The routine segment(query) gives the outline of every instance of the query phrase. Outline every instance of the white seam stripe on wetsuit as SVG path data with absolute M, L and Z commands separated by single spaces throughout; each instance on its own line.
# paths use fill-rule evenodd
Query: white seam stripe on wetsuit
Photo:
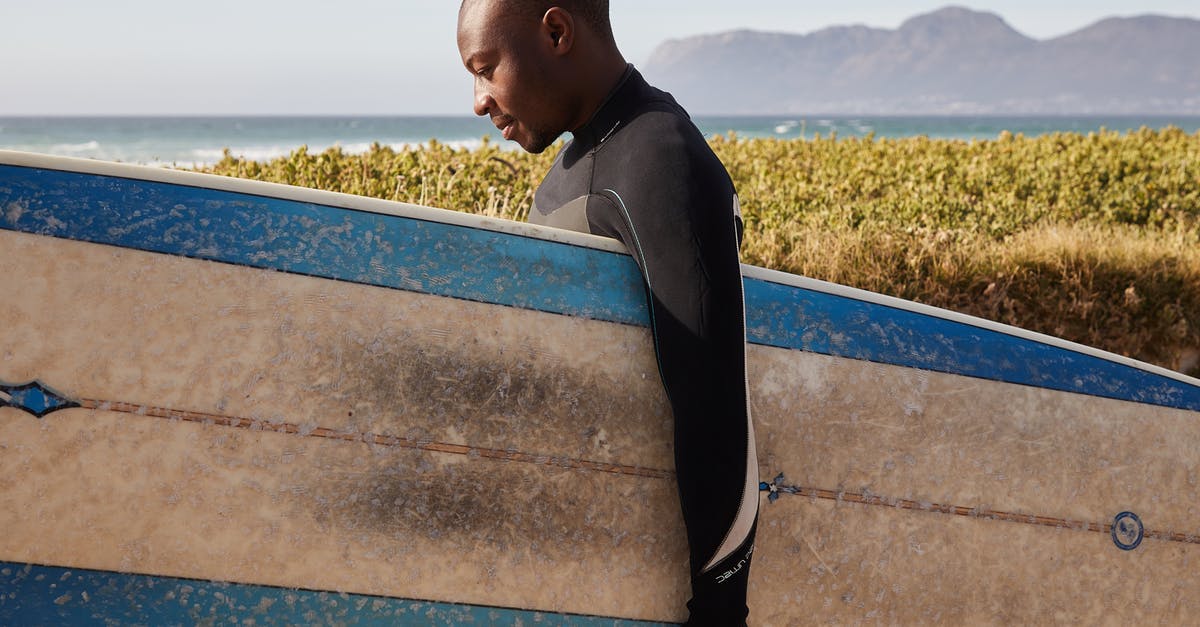
M 703 567 L 702 572 L 712 571 L 720 562 L 736 552 L 753 530 L 757 513 L 759 482 L 753 423 L 749 401 L 749 383 L 748 376 L 744 376 L 743 381 L 746 392 L 746 427 L 748 434 L 745 475 L 745 483 L 737 516 L 725 539 L 710 562 Z M 743 292 L 740 302 L 745 320 L 745 304 Z M 743 358 L 745 351 L 745 331 L 743 325 Z

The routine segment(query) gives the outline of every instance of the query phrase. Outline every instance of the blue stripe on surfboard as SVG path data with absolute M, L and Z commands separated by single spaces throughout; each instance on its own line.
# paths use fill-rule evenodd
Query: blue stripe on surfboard
M 666 624 L 515 609 L 401 599 L 388 597 L 286 588 L 5 562 L 0 562 L 0 625 L 146 624 L 150 625 L 237 624 L 330 625 L 520 625 L 541 624 L 589 627 L 613 626 L 648 627 Z
M 637 267 L 627 255 L 486 230 L 241 193 L 88 174 L 0 165 L 0 228 L 413 291 L 630 324 L 646 325 L 648 313 Z M 1157 405 L 1200 411 L 1200 387 L 1104 359 L 987 329 L 881 305 L 756 279 L 746 280 L 747 338 L 754 343 Z
M 971 325 L 891 307 L 765 281 L 746 280 L 748 338 L 770 338 L 761 343 L 831 355 L 1103 397 L 1200 411 L 1200 387 L 1102 358 Z
M 643 297 L 628 290 L 638 279 L 637 269 L 629 259 L 613 264 L 613 253 L 571 246 L 536 246 L 533 239 L 439 223 L 225 191 L 85 174 L 0 165 L 0 227 L 38 234 L 375 285 L 554 312 L 568 308 L 577 315 L 638 325 L 647 318 Z

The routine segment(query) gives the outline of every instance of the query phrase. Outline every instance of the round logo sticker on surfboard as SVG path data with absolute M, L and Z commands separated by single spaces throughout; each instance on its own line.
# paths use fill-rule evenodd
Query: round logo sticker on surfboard
M 1144 527 L 1139 517 L 1132 512 L 1125 511 L 1118 514 L 1114 520 L 1111 533 L 1114 543 L 1123 550 L 1129 551 L 1138 547 L 1144 536 Z

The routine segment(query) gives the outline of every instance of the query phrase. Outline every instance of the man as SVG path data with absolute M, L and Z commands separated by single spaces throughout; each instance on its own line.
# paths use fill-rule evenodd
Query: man
M 458 43 L 463 62 L 475 79 L 475 114 L 490 116 L 503 135 L 534 154 L 544 150 L 566 131 L 573 135 L 537 191 L 529 221 L 617 238 L 628 247 L 643 274 L 660 372 L 674 415 L 676 473 L 690 549 L 692 588 L 689 624 L 742 625 L 747 617 L 746 590 L 758 505 L 757 462 L 747 400 L 744 315 L 739 257 L 740 217 L 730 177 L 682 108 L 666 93 L 649 86 L 620 54 L 610 29 L 607 0 L 465 0 L 459 14 Z

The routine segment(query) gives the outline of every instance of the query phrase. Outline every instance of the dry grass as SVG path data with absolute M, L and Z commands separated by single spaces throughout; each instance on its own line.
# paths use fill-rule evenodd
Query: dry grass
M 794 141 L 717 139 L 711 143 L 734 177 L 748 224 L 743 253 L 746 262 L 912 300 L 1034 330 L 1200 376 L 1200 165 L 1200 134 L 1144 130 L 1132 133 L 1058 134 L 1034 138 L 1006 136 L 991 142 L 869 139 Z M 429 147 L 397 152 L 377 146 L 364 155 L 346 155 L 335 149 L 315 156 L 304 151 L 267 163 L 244 162 L 228 156 L 209 171 L 473 212 L 496 217 L 524 219 L 538 182 L 552 163 L 554 150 L 538 156 L 506 151 L 488 144 L 477 150 L 455 150 L 433 142 Z
M 903 235 L 872 229 L 832 229 L 809 226 L 763 233 L 746 243 L 745 261 L 903 298 L 1049 334 L 1190 373 L 1200 374 L 1196 361 L 1200 338 L 1200 251 L 1195 235 L 1179 231 L 1152 231 L 1121 225 L 1042 223 L 1001 241 L 943 231 Z

